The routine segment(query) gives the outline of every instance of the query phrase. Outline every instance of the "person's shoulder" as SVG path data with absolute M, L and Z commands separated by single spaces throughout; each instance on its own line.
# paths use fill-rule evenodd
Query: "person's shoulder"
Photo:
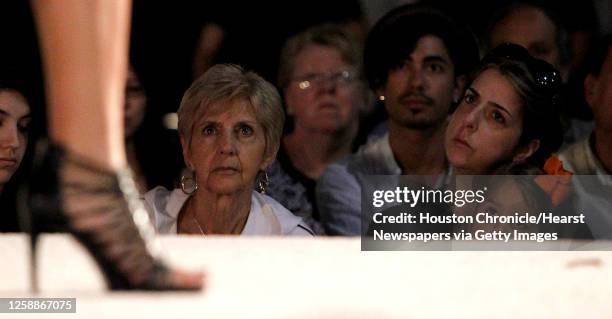
M 387 151 L 388 139 L 387 134 L 363 146 L 355 153 L 348 155 L 341 159 L 329 165 L 317 182 L 317 188 L 325 188 L 329 186 L 342 189 L 347 188 L 353 189 L 365 175 L 387 175 L 395 166 L 391 151 Z M 388 163 L 389 161 L 386 157 L 390 156 L 393 163 Z
M 153 225 L 156 231 L 161 234 L 176 233 L 176 223 L 179 213 L 189 196 L 190 195 L 185 194 L 179 189 L 169 190 L 162 186 L 158 186 L 145 193 L 144 198 L 144 204 Z
M 144 194 L 144 201 L 150 213 L 152 213 L 156 215 L 161 214 L 169 217 L 176 218 L 182 206 L 188 197 L 189 196 L 185 194 L 179 189 L 169 190 L 162 186 L 157 186 Z
M 589 145 L 589 139 L 587 138 L 570 145 L 559 153 L 559 158 L 563 163 L 565 169 L 571 171 L 575 174 L 589 174 L 588 162 L 589 152 L 590 152 Z
M 321 176 L 317 182 L 319 183 L 326 180 L 336 180 L 340 177 L 353 175 L 349 168 L 351 164 L 355 159 L 355 154 L 350 154 L 337 161 L 329 164 L 326 168 Z
M 272 197 L 257 192 L 253 192 L 253 195 L 261 202 L 269 207 L 279 222 L 280 223 L 282 235 L 298 235 L 314 236 L 314 232 L 310 228 L 303 220 L 302 218 L 295 215 Z
M 151 206 L 155 208 L 160 207 L 165 207 L 167 202 L 171 195 L 172 191 L 169 190 L 162 186 L 158 186 L 146 192 L 143 197 L 145 202 Z
M 327 200 L 326 198 L 330 196 L 335 197 L 342 194 L 358 192 L 359 188 L 359 178 L 357 173 L 349 168 L 350 159 L 346 158 L 344 162 L 340 163 L 335 163 L 328 166 L 317 182 L 315 189 L 319 209 L 319 211 Z
M 331 168 L 332 170 L 336 170 L 345 168 L 351 163 L 355 160 L 355 154 L 353 153 L 354 154 L 349 154 L 334 162 L 328 165 L 328 169 Z
M 144 196 L 146 198 L 150 198 L 164 196 L 169 196 L 169 194 L 173 191 L 169 190 L 163 186 L 156 186 L 145 193 Z

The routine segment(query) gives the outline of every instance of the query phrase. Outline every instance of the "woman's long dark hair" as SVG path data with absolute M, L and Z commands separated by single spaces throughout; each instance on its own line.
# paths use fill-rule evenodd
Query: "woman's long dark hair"
M 29 137 L 24 156 L 18 168 L 7 183 L 3 187 L 2 193 L 0 193 L 0 232 L 16 232 L 21 230 L 17 213 L 17 198 L 21 184 L 29 181 L 27 179 L 31 166 L 33 146 L 38 138 L 44 132 L 44 127 L 41 123 L 41 114 L 40 109 L 44 106 L 42 102 L 42 91 L 39 87 L 35 87 L 31 82 L 16 76 L 10 75 L 10 72 L 5 72 L 0 80 L 0 92 L 9 91 L 13 91 L 17 92 L 25 98 L 30 110 L 32 117 L 28 130 Z
M 473 73 L 470 78 L 473 80 L 485 70 L 494 69 L 501 73 L 512 85 L 521 99 L 524 107 L 522 132 L 518 143 L 519 147 L 526 145 L 531 141 L 536 139 L 540 141 L 540 147 L 526 161 L 531 164 L 541 168 L 549 157 L 560 148 L 563 140 L 563 130 L 560 118 L 561 101 L 560 90 L 562 81 L 558 71 L 550 64 L 542 60 L 530 56 L 527 50 L 517 45 L 506 43 L 497 47 L 484 57 L 480 65 Z

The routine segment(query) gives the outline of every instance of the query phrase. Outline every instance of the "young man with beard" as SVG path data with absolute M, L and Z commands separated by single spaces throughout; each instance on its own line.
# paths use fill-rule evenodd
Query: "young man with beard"
M 318 182 L 317 189 L 317 200 L 322 223 L 328 235 L 360 235 L 362 231 L 362 219 L 368 223 L 368 217 L 361 214 L 361 189 L 367 189 L 365 180 L 368 175 L 440 175 L 450 174 L 444 151 L 444 134 L 451 106 L 461 98 L 466 75 L 478 62 L 478 47 L 471 33 L 441 12 L 422 6 L 406 5 L 391 11 L 374 26 L 367 39 L 364 54 L 364 63 L 367 80 L 380 101 L 382 101 L 389 116 L 388 133 L 364 146 L 356 153 L 334 164 L 330 165 Z
M 594 129 L 586 138 L 570 146 L 560 153 L 560 158 L 566 168 L 576 174 L 573 179 L 573 188 L 576 195 L 574 212 L 584 212 L 586 216 L 586 222 L 594 238 L 612 240 L 612 202 L 609 197 L 612 192 L 612 56 L 612 35 L 607 35 L 596 46 L 589 61 L 588 74 L 584 82 L 584 95 L 587 102 L 593 111 L 596 125 Z

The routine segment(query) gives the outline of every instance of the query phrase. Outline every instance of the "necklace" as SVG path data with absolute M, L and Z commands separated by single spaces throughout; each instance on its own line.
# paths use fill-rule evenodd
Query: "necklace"
M 194 214 L 191 214 L 192 220 L 194 221 L 200 232 L 200 234 L 204 235 L 206 234 L 200 224 L 197 219 L 196 219 Z
M 187 202 L 182 211 L 182 220 L 185 216 L 186 215 L 190 215 L 192 221 L 198 229 L 200 234 L 202 235 L 206 235 L 206 233 L 203 229 L 203 228 L 197 219 L 196 219 L 194 210 L 193 205 L 193 198 L 190 198 Z

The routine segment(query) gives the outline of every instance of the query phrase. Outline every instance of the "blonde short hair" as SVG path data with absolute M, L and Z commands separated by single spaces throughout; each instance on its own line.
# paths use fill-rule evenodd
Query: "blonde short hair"
M 288 39 L 281 51 L 277 83 L 280 88 L 285 89 L 289 84 L 295 68 L 295 58 L 307 47 L 313 45 L 325 46 L 337 50 L 341 55 L 342 60 L 357 72 L 356 77 L 359 81 L 363 81 L 362 64 L 362 60 L 361 51 L 357 42 L 349 33 L 343 30 L 340 26 L 333 24 L 323 24 L 313 26 L 298 34 Z
M 178 112 L 178 133 L 189 145 L 191 141 L 194 125 L 197 120 L 204 115 L 211 105 L 241 99 L 249 101 L 253 108 L 256 119 L 264 129 L 265 143 L 265 157 L 273 155 L 278 151 L 285 119 L 285 115 L 281 105 L 281 98 L 276 88 L 260 76 L 252 71 L 245 71 L 242 67 L 231 64 L 219 64 L 213 66 L 196 80 L 192 84 L 183 97 Z

